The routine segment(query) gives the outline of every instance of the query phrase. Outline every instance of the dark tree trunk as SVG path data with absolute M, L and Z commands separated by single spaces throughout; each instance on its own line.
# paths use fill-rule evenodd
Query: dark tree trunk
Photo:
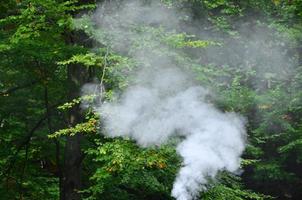
M 74 136 L 68 136 L 67 139 L 65 149 L 64 175 L 63 186 L 63 198 L 61 199 L 68 200 L 77 200 L 81 199 L 81 195 L 77 192 L 82 189 L 81 178 L 81 173 L 83 154 L 81 150 L 81 145 L 82 135 L 78 134 Z M 88 81 L 89 77 L 88 69 L 82 66 L 76 65 L 70 65 L 68 68 L 68 73 L 69 91 L 68 98 L 70 102 L 73 99 L 78 98 L 80 94 L 80 88 L 84 83 Z M 82 122 L 83 118 L 79 105 L 72 108 L 69 112 L 68 119 L 68 123 L 69 127 L 72 127 L 81 122 Z
M 81 175 L 82 169 L 83 152 L 81 150 L 81 143 L 84 137 L 80 134 L 73 136 L 68 136 L 65 144 L 64 161 L 63 183 L 61 188 L 62 194 L 62 198 L 59 200 L 80 200 L 81 196 L 78 191 L 82 189 Z M 68 91 L 68 100 L 71 101 L 76 98 L 80 97 L 80 89 L 85 83 L 90 81 L 95 74 L 90 73 L 89 68 L 74 64 L 68 66 L 68 82 L 69 86 Z M 83 118 L 79 105 L 72 108 L 69 112 L 68 119 L 68 126 L 73 127 L 78 123 L 82 122 Z M 66 39 L 66 43 L 73 44 L 77 42 L 85 46 L 87 46 L 84 41 L 88 39 L 86 35 L 80 32 L 76 34 L 71 32 L 65 35 Z M 80 0 L 79 3 L 82 4 L 94 3 L 94 0 Z
M 63 188 L 64 200 L 77 200 L 81 199 L 80 195 L 77 191 L 81 190 L 81 150 L 80 146 L 81 142 L 81 135 L 75 135 L 77 136 L 68 137 L 65 149 L 65 166 L 64 181 Z

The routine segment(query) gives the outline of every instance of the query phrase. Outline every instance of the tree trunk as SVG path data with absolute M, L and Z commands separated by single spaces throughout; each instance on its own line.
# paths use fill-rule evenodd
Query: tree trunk
M 82 189 L 81 186 L 81 173 L 83 154 L 81 151 L 81 145 L 82 135 L 78 134 L 74 136 L 68 136 L 67 139 L 65 149 L 64 175 L 63 186 L 63 200 L 77 200 L 81 199 L 81 195 L 77 192 Z M 84 83 L 88 81 L 89 76 L 88 69 L 82 66 L 76 65 L 70 65 L 68 68 L 68 74 L 69 92 L 68 96 L 70 101 L 80 96 L 80 88 Z M 68 119 L 68 123 L 69 127 L 72 127 L 81 122 L 82 122 L 83 118 L 79 105 L 75 105 L 69 112 Z
M 82 167 L 83 153 L 81 150 L 81 142 L 83 138 L 82 134 L 77 134 L 74 136 L 68 136 L 65 146 L 64 158 L 64 162 L 63 183 L 61 190 L 63 194 L 61 200 L 81 200 L 81 195 L 77 192 L 82 189 L 81 177 Z M 80 97 L 80 89 L 82 85 L 88 82 L 92 78 L 93 74 L 89 73 L 89 68 L 79 65 L 73 64 L 68 66 L 68 82 L 69 86 L 68 93 L 68 98 L 69 102 L 76 98 Z M 68 126 L 72 127 L 81 122 L 82 122 L 83 118 L 79 105 L 75 105 L 69 112 L 68 121 Z M 74 45 L 75 41 L 79 42 L 86 41 L 87 37 L 84 33 L 77 34 L 71 33 L 66 35 L 66 42 Z M 79 3 L 82 4 L 94 3 L 94 0 L 80 0 Z

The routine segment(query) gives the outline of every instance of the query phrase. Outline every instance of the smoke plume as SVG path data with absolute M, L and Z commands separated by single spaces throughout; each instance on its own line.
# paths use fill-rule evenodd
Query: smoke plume
M 181 53 L 169 47 L 162 42 L 160 38 L 154 37 L 148 28 L 138 30 L 137 27 L 154 27 L 159 28 L 163 27 L 167 31 L 177 30 L 181 21 L 189 17 L 186 13 L 181 13 L 156 3 L 143 4 L 139 1 L 128 1 L 120 4 L 109 3 L 101 5 L 92 18 L 104 35 L 99 38 L 106 38 L 107 44 L 114 50 L 130 57 L 138 63 L 139 67 L 135 72 L 133 80 L 128 87 L 116 101 L 102 103 L 94 108 L 102 118 L 106 134 L 111 137 L 129 137 L 135 140 L 140 145 L 144 147 L 163 144 L 173 137 L 179 137 L 183 140 L 177 145 L 177 152 L 184 159 L 173 186 L 172 196 L 179 200 L 187 200 L 194 199 L 200 191 L 205 190 L 208 179 L 213 179 L 218 172 L 224 170 L 235 172 L 240 166 L 240 157 L 245 147 L 245 123 L 243 118 L 235 113 L 227 113 L 217 110 L 208 100 L 209 90 L 195 83 L 194 78 L 179 61 L 175 62 L 174 57 Z M 136 46 L 146 40 L 147 46 Z M 173 56 L 167 56 L 163 52 L 167 53 Z
M 105 122 L 106 133 L 111 137 L 122 136 L 130 137 L 138 142 L 141 146 L 159 145 L 174 136 L 183 136 L 184 140 L 178 144 L 177 151 L 183 159 L 183 164 L 174 183 L 172 194 L 177 200 L 188 200 L 193 198 L 203 189 L 209 178 L 214 178 L 218 171 L 223 170 L 234 172 L 239 168 L 240 162 L 240 156 L 244 148 L 244 135 L 245 133 L 243 120 L 239 116 L 234 113 L 223 113 L 215 108 L 210 104 L 206 102 L 207 91 L 203 88 L 199 86 L 191 86 L 183 87 L 187 80 L 184 74 L 176 69 L 171 68 L 158 71 L 150 75 L 146 82 L 131 86 L 123 95 L 118 102 L 107 103 L 102 106 L 98 110 L 104 118 Z

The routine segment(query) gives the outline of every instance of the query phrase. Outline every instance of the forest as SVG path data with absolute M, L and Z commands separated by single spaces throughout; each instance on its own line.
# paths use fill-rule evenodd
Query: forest
M 207 200 L 302 200 L 302 0 L 2 0 L 0 4 L 0 199 L 7 200 Z

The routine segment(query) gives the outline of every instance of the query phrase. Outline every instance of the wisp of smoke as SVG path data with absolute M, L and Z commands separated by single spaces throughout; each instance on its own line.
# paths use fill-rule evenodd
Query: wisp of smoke
M 95 109 L 102 118 L 106 134 L 111 137 L 130 137 L 143 147 L 162 144 L 171 138 L 181 136 L 182 140 L 177 147 L 178 154 L 183 158 L 183 162 L 173 186 L 172 196 L 179 200 L 187 200 L 194 199 L 200 191 L 205 190 L 208 180 L 214 178 L 219 171 L 224 170 L 235 172 L 240 166 L 240 157 L 245 147 L 245 123 L 242 117 L 234 113 L 225 113 L 220 111 L 207 101 L 208 90 L 193 83 L 191 76 L 172 62 L 169 58 L 161 57 L 159 61 L 157 57 L 151 57 L 147 50 L 140 47 L 140 51 L 132 52 L 132 58 L 138 60 L 142 66 L 136 74 L 133 82 L 116 101 L 99 104 Z M 124 40 L 138 40 L 145 37 L 146 32 L 135 33 L 126 27 L 130 24 L 141 24 L 145 25 L 160 24 L 177 27 L 177 19 L 175 11 L 169 9 L 165 10 L 157 4 L 142 5 L 139 1 L 130 1 L 121 5 L 110 9 L 110 4 L 101 7 L 96 13 L 94 17 L 100 28 L 111 34 L 112 48 L 117 51 L 123 51 L 130 45 Z M 154 43 L 160 46 L 160 42 L 155 39 Z M 106 9 L 111 11 L 106 13 Z

